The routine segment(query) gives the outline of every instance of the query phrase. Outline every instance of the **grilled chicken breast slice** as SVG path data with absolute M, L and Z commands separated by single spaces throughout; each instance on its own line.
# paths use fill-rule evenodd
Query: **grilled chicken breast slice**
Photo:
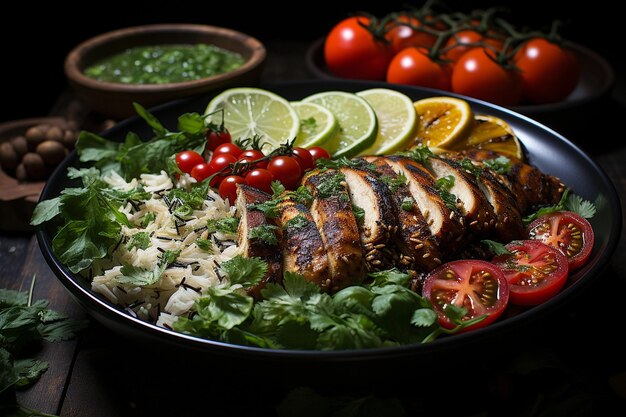
M 250 235 L 251 230 L 257 227 L 268 226 L 274 226 L 268 220 L 263 212 L 257 209 L 252 208 L 251 205 L 256 204 L 263 203 L 271 199 L 270 195 L 255 188 L 245 185 L 237 184 L 237 199 L 236 201 L 237 213 L 240 218 L 238 229 L 238 244 L 244 257 L 259 257 L 267 263 L 268 267 L 266 275 L 259 283 L 248 289 L 248 293 L 256 299 L 262 299 L 261 290 L 269 283 L 282 283 L 282 260 L 281 252 L 277 245 L 270 245 L 256 238 L 251 238 Z M 278 239 L 280 242 L 280 235 Z
M 432 157 L 423 166 L 438 180 L 445 178 L 452 178 L 452 185 L 449 190 L 457 199 L 460 204 L 460 208 L 462 213 L 465 218 L 465 224 L 468 228 L 470 232 L 478 236 L 483 237 L 491 235 L 495 227 L 496 219 L 492 206 L 479 188 L 474 177 L 463 170 L 456 162 L 442 158 L 436 157 Z
M 365 277 L 366 269 L 361 248 L 359 232 L 353 212 L 344 176 L 336 170 L 327 170 L 323 172 L 316 170 L 306 175 L 303 180 L 303 185 L 308 188 L 314 198 L 310 210 L 312 216 L 316 224 L 327 252 L 329 269 L 331 277 L 330 290 L 336 291 L 349 285 L 361 283 Z
M 373 174 L 363 170 L 351 168 L 341 168 L 340 172 L 344 175 L 353 208 L 359 208 L 363 210 L 363 219 L 356 218 L 361 242 L 364 253 L 366 266 L 369 271 L 377 271 L 392 268 L 396 254 L 393 249 L 396 232 L 398 228 L 398 221 L 393 205 L 391 193 L 386 184 L 376 178 Z
M 398 184 L 391 193 L 393 206 L 397 219 L 396 244 L 401 254 L 397 260 L 398 266 L 410 270 L 429 271 L 437 267 L 441 264 L 442 257 L 437 242 L 431 233 L 430 229 L 410 191 L 408 184 Z M 364 159 L 373 165 L 379 176 L 388 178 L 393 182 L 397 183 L 398 175 L 383 157 L 365 157 Z
M 401 174 L 406 177 L 409 190 L 430 229 L 431 235 L 437 239 L 437 244 L 444 257 L 455 251 L 466 241 L 466 231 L 463 218 L 457 208 L 448 207 L 445 202 L 435 188 L 435 181 L 431 174 L 422 166 L 409 158 L 394 156 L 383 158 L 397 174 Z
M 281 251 L 282 249 L 283 270 L 300 274 L 308 281 L 315 283 L 323 290 L 327 290 L 331 283 L 328 259 L 323 241 L 311 214 L 305 206 L 287 198 L 278 204 L 279 215 L 276 220 L 277 224 L 282 229 Z

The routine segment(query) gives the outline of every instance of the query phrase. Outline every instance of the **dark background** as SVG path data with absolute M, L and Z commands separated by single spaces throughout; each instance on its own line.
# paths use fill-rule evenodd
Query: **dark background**
M 124 27 L 149 23 L 197 23 L 229 27 L 252 35 L 267 43 L 271 53 L 272 42 L 279 40 L 311 41 L 326 34 L 334 24 L 353 11 L 365 10 L 380 16 L 392 11 L 402 10 L 408 1 L 367 2 L 350 0 L 346 1 L 289 0 L 277 2 L 266 1 L 242 2 L 229 0 L 193 2 L 173 1 L 125 1 L 76 2 L 76 6 L 66 6 L 59 2 L 37 5 L 22 0 L 11 4 L 11 13 L 4 12 L 0 28 L 1 55 L 0 70 L 3 103 L 0 121 L 46 115 L 66 85 L 63 69 L 63 61 L 67 53 L 76 45 L 94 35 Z M 619 13 L 612 11 L 608 1 L 581 2 L 587 7 L 577 7 L 569 2 L 552 2 L 544 0 L 513 1 L 509 0 L 477 1 L 459 1 L 449 0 L 445 3 L 452 9 L 467 11 L 472 9 L 503 5 L 511 10 L 511 21 L 537 28 L 548 27 L 551 20 L 560 19 L 566 23 L 563 33 L 567 38 L 596 50 L 610 61 L 618 73 L 621 68 L 619 48 L 609 34 L 620 33 Z M 419 7 L 422 1 L 408 3 Z M 568 4 L 566 8 L 552 3 Z

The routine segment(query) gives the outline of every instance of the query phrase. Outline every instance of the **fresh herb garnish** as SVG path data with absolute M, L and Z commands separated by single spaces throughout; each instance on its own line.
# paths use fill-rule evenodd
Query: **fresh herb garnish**
M 332 159 L 321 158 L 316 161 L 316 166 L 323 170 L 333 169 L 348 168 L 352 168 L 364 170 L 369 171 L 375 171 L 376 166 L 373 164 L 361 159 L 350 159 L 344 156 L 338 158 Z
M 276 234 L 278 227 L 274 225 L 260 225 L 250 229 L 249 234 L 249 239 L 258 239 L 264 243 L 271 245 L 278 245 L 278 240 Z
M 365 216 L 365 210 L 362 208 L 352 203 L 352 211 L 354 215 L 355 219 L 358 224 L 362 224 L 364 220 Z
M 307 187 L 303 186 L 299 186 L 295 191 L 292 191 L 286 194 L 286 196 L 296 202 L 305 206 L 309 208 L 313 201 L 313 197 L 310 191 Z
M 284 186 L 281 182 L 277 181 L 272 181 L 271 184 L 271 189 L 273 194 L 272 197 L 274 198 L 278 197 L 286 191 L 285 187 Z
M 194 210 L 198 210 L 202 209 L 210 188 L 209 181 L 203 181 L 203 182 L 192 184 L 190 191 L 182 188 L 175 188 L 168 192 L 167 198 L 174 213 L 180 216 L 190 216 Z
M 173 263 L 180 254 L 180 250 L 174 251 L 166 250 L 161 256 L 156 266 L 151 270 L 149 270 L 131 265 L 125 265 L 120 269 L 121 275 L 116 278 L 117 282 L 128 285 L 139 286 L 147 286 L 155 284 L 160 278 L 169 265 Z
M 457 198 L 454 194 L 450 192 L 451 188 L 454 186 L 455 180 L 454 176 L 450 175 L 437 179 L 435 183 L 435 187 L 445 204 L 447 208 L 451 210 L 455 210 Z
M 398 153 L 398 155 L 404 156 L 409 158 L 420 164 L 426 164 L 430 158 L 434 156 L 432 152 L 427 146 L 420 145 L 410 150 Z
M 414 206 L 414 199 L 411 197 L 406 197 L 402 200 L 401 207 L 402 209 L 406 211 L 410 211 L 413 210 Z
M 298 229 L 306 226 L 309 224 L 309 220 L 302 214 L 300 214 L 287 221 L 285 227 L 286 228 L 294 228 Z
M 339 172 L 332 173 L 334 174 L 325 175 L 323 179 L 317 186 L 317 197 L 322 199 L 331 197 L 337 195 L 341 193 L 345 190 L 345 186 L 343 184 L 345 181 L 345 175 Z
M 148 225 L 155 221 L 156 217 L 156 214 L 153 212 L 149 212 L 145 214 L 141 220 L 140 224 L 142 228 L 146 228 Z
M 572 211 L 586 218 L 592 218 L 596 213 L 596 208 L 593 203 L 575 194 L 571 193 L 571 191 L 568 187 L 564 191 L 559 202 L 553 206 L 543 207 L 523 219 L 523 223 L 528 224 L 539 217 L 559 211 Z
M 502 255 L 511 255 L 512 253 L 501 243 L 496 241 L 490 240 L 484 239 L 486 240 L 481 240 L 480 243 L 484 245 L 487 249 L 495 255 L 497 256 Z
M 271 219 L 278 217 L 279 212 L 278 209 L 278 205 L 281 201 L 281 199 L 273 199 L 260 203 L 255 203 L 247 205 L 247 210 L 256 210 L 260 211 L 264 214 L 266 218 Z
M 148 248 L 150 244 L 150 237 L 149 233 L 145 232 L 138 232 L 131 236 L 127 246 L 128 250 L 135 248 L 144 250 Z
M 507 174 L 510 172 L 512 165 L 510 159 L 506 157 L 501 155 L 494 159 L 490 159 L 483 161 L 484 165 L 488 168 L 502 175 Z
M 231 285 L 238 284 L 245 288 L 253 285 L 259 282 L 265 275 L 267 271 L 267 264 L 262 259 L 253 257 L 251 258 L 246 258 L 240 255 L 239 255 L 221 264 L 221 270 L 229 279 Z
M 208 234 L 211 234 L 216 232 L 220 232 L 226 234 L 233 234 L 237 233 L 239 223 L 239 219 L 235 217 L 226 217 L 222 218 L 216 219 L 211 219 L 207 221 Z
M 380 179 L 383 182 L 389 187 L 392 193 L 396 192 L 398 188 L 407 184 L 407 178 L 402 172 L 393 177 L 386 175 L 381 176 Z
M 474 164 L 472 161 L 467 158 L 465 158 L 460 161 L 459 160 L 459 165 L 466 171 L 475 176 L 476 179 L 479 179 L 483 172 L 483 171 L 479 166 Z
M 213 245 L 211 241 L 212 240 L 207 239 L 197 238 L 195 244 L 202 250 L 213 253 Z

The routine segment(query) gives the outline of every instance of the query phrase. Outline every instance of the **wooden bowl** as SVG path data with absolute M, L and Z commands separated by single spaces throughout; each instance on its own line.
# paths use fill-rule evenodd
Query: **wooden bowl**
M 29 225 L 32 213 L 38 201 L 45 182 L 41 181 L 20 183 L 13 177 L 7 174 L 0 167 L 0 230 L 9 231 L 29 231 L 35 229 Z M 36 125 L 44 124 L 55 125 L 61 127 L 65 126 L 66 122 L 63 118 L 53 117 L 46 117 L 44 118 L 35 118 L 12 121 L 0 124 L 0 143 L 7 141 L 19 135 L 24 135 L 29 128 Z
M 211 90 L 228 86 L 255 84 L 258 81 L 266 55 L 265 47 L 256 39 L 240 32 L 220 27 L 188 24 L 161 24 L 132 27 L 109 32 L 90 39 L 80 44 L 69 53 L 65 61 L 65 74 L 77 94 L 94 110 L 105 116 L 117 119 L 121 119 L 135 114 L 132 103 L 137 102 L 147 107 L 183 97 L 205 93 Z M 164 84 L 145 84 L 141 85 L 104 82 L 87 77 L 83 72 L 89 66 L 102 59 L 121 52 L 131 47 L 167 44 L 197 44 L 200 43 L 212 44 L 241 54 L 246 61 L 242 66 L 229 72 L 197 80 Z

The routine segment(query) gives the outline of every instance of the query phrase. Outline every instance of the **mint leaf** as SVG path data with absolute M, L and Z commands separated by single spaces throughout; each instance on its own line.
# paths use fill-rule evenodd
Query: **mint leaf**
M 247 287 L 251 286 L 261 281 L 267 272 L 268 267 L 266 262 L 259 258 L 254 257 L 248 258 L 239 255 L 221 264 L 221 271 L 229 278 L 231 285 L 238 284 Z

